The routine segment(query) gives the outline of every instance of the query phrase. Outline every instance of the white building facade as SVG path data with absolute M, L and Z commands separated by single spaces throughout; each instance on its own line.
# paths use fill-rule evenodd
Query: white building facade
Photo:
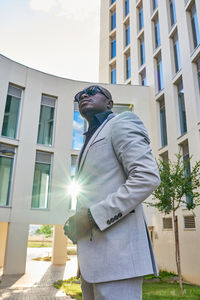
M 63 226 L 70 206 L 67 188 L 74 173 L 76 159 L 83 142 L 83 133 L 86 129 L 86 125 L 73 101 L 75 94 L 92 83 L 76 81 L 51 75 L 29 68 L 0 55 L 0 141 L 0 265 L 3 269 L 3 274 L 23 274 L 25 271 L 28 234 L 30 224 L 54 224 L 54 235 L 52 263 L 57 264 L 66 264 L 66 248 L 67 240 L 63 232 Z M 152 108 L 152 93 L 150 87 L 103 84 L 112 93 L 115 104 L 114 110 L 116 113 L 126 110 L 133 110 L 143 119 L 154 145 L 156 142 L 156 137 L 154 133 L 154 126 L 152 122 L 155 118 Z
M 117 84 L 140 85 L 151 87 L 152 99 L 152 109 L 155 119 L 151 119 L 154 137 L 153 142 L 153 148 L 158 159 L 167 160 L 168 158 L 175 161 L 175 156 L 180 150 L 185 160 L 192 154 L 191 166 L 200 159 L 200 0 L 101 0 L 101 6 L 100 59 L 99 78 L 101 82 Z M 198 208 L 191 212 L 182 207 L 178 212 L 179 234 L 181 253 L 182 271 L 184 279 L 200 285 L 200 209 Z M 174 248 L 174 241 L 171 216 L 162 215 L 155 210 L 153 221 L 153 241 L 159 268 L 171 271 L 176 271 Z

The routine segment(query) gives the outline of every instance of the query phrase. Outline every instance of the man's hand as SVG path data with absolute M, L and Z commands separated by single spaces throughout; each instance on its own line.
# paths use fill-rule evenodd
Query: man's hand
M 91 226 L 89 222 L 88 215 L 88 209 L 86 208 L 82 208 L 81 210 L 71 217 L 69 219 L 64 227 L 65 234 L 75 243 L 78 240 L 84 236 L 91 230 Z

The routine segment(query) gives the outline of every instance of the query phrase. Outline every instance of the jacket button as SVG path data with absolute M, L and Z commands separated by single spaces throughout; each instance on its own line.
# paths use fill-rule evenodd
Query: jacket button
M 118 214 L 118 218 L 121 218 L 122 217 L 122 213 L 121 212 Z
M 135 213 L 135 210 L 133 210 L 129 213 Z
M 110 225 L 111 224 L 110 220 L 107 220 L 107 224 Z
M 110 221 L 112 224 L 114 222 L 114 218 L 111 218 Z
M 114 221 L 115 221 L 119 218 L 118 217 L 116 214 L 114 217 Z

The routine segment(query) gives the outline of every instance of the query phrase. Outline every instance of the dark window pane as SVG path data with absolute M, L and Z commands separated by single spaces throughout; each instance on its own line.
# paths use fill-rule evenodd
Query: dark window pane
M 112 4 L 117 1 L 115 0 L 111 0 L 111 4 Z
M 162 90 L 164 88 L 163 73 L 162 64 L 161 55 L 159 55 L 157 59 L 157 73 L 158 87 L 158 91 Z
M 166 121 L 165 104 L 163 99 L 160 103 L 160 119 L 161 135 L 161 145 L 163 148 L 166 144 L 167 146 L 167 132 L 166 125 Z
M 140 63 L 142 66 L 145 62 L 145 51 L 144 36 L 140 41 Z
M 178 34 L 176 33 L 173 38 L 173 42 L 174 54 L 175 68 L 175 72 L 178 72 L 181 68 L 180 52 L 178 37 Z
M 197 73 L 198 79 L 199 89 L 200 87 L 200 57 L 197 61 L 196 66 L 197 64 Z
M 156 48 L 160 46 L 160 36 L 159 21 L 157 16 L 154 22 L 155 30 L 155 46 Z
M 111 58 L 114 58 L 116 55 L 116 40 L 113 40 L 111 43 Z
M 196 7 L 195 4 L 194 4 L 191 9 L 190 14 L 191 12 L 191 16 L 192 32 L 193 36 L 194 48 L 196 48 L 200 43 L 200 36 L 198 20 L 196 11 Z
M 131 26 L 127 25 L 125 31 L 126 43 L 125 44 L 126 46 L 130 44 L 130 27 Z
M 147 85 L 146 76 L 146 69 L 144 69 L 141 73 L 140 75 L 141 79 L 141 83 L 144 87 L 145 86 Z
M 9 205 L 9 198 L 11 183 L 12 172 L 13 164 L 13 158 L 6 157 L 2 156 L 0 156 L 0 177 L 1 181 L 0 188 L 0 206 L 5 206 Z
M 129 15 L 129 0 L 125 0 L 125 17 L 128 13 Z
M 153 10 L 155 10 L 156 9 L 158 5 L 157 0 L 152 0 L 153 2 Z
M 114 12 L 111 16 L 111 29 L 112 31 L 115 27 L 116 29 L 116 12 Z
M 127 58 L 126 56 L 126 79 L 127 79 L 131 77 L 131 61 L 130 54 Z
M 185 133 L 186 132 L 187 132 L 186 114 L 185 105 L 184 96 L 184 92 L 183 88 L 182 81 L 178 84 L 177 89 L 178 87 L 178 99 L 179 109 L 180 125 L 181 135 Z
M 176 16 L 175 5 L 175 1 L 174 0 L 170 0 L 170 14 L 171 26 L 176 23 Z
M 113 68 L 111 71 L 111 82 L 112 84 L 116 84 L 116 68 Z
M 143 10 L 143 7 L 142 5 L 139 9 L 139 30 L 141 30 L 144 26 Z
M 117 104 L 113 106 L 112 110 L 115 114 L 119 114 L 126 111 L 133 111 L 133 106 L 132 104 L 128 105 L 121 105 Z
M 37 143 L 46 145 L 51 146 L 52 144 L 53 133 L 54 117 L 54 110 L 56 110 L 52 107 L 41 105 L 40 116 L 39 127 L 38 134 L 38 138 Z

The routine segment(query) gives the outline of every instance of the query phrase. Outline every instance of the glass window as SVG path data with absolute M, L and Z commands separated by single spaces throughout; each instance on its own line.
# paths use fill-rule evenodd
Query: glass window
M 55 108 L 56 98 L 43 95 L 42 96 L 40 112 L 40 118 L 39 123 L 38 136 L 37 143 L 40 144 L 51 146 L 53 141 L 53 130 L 54 124 Z
M 197 69 L 197 73 L 198 79 L 199 89 L 200 87 L 200 58 L 199 58 L 196 63 Z
M 153 1 L 152 5 L 153 3 L 153 12 L 158 6 L 157 0 L 151 0 Z
M 144 35 L 140 40 L 140 65 L 143 65 L 145 62 L 145 50 Z
M 182 146 L 183 160 L 186 164 L 187 168 L 186 166 L 185 172 L 185 176 L 189 175 L 191 172 L 191 168 L 189 158 L 189 151 L 188 142 L 184 143 Z M 193 200 L 192 199 L 191 195 L 186 195 L 186 202 L 189 203 Z
M 19 117 L 19 113 L 22 95 L 22 89 L 14 86 L 13 85 L 9 85 L 4 115 L 2 130 L 2 136 L 13 138 L 15 139 L 17 134 L 18 121 Z
M 129 0 L 125 0 L 125 16 L 129 14 Z
M 173 0 L 169 0 L 170 10 L 170 16 L 171 26 L 173 26 L 176 22 L 176 14 L 175 5 L 175 1 Z
M 75 175 L 75 170 L 78 156 L 76 155 L 71 155 L 71 167 L 70 174 L 71 172 L 71 177 L 74 177 Z
M 114 104 L 114 105 L 112 109 L 112 110 L 115 114 L 119 114 L 126 111 L 131 111 L 132 113 L 133 109 L 133 104 L 124 104 L 122 105 L 118 104 Z
M 0 145 L 0 177 L 1 181 L 0 188 L 0 206 L 9 206 L 9 202 L 11 185 L 12 178 L 13 164 L 15 151 L 14 147 L 9 146 L 1 144 Z
M 141 30 L 144 26 L 143 10 L 143 6 L 140 6 L 138 10 L 139 10 L 139 30 Z
M 187 132 L 186 114 L 185 105 L 184 97 L 184 93 L 182 81 L 181 80 L 177 86 L 178 92 L 178 100 L 179 110 L 180 126 L 181 135 L 182 135 L 186 132 Z
M 116 66 L 113 66 L 111 70 L 111 82 L 112 84 L 116 84 Z
M 146 69 L 145 69 L 140 73 L 141 85 L 146 86 L 147 85 L 146 74 Z
M 200 36 L 198 20 L 196 9 L 196 7 L 194 3 L 193 6 L 192 6 L 190 11 L 191 19 L 192 31 L 194 47 L 195 49 L 200 43 Z
M 159 21 L 158 16 L 157 16 L 154 21 L 155 38 L 155 48 L 156 48 L 160 46 L 160 36 Z
M 175 68 L 175 72 L 178 72 L 181 68 L 180 52 L 178 37 L 177 31 L 173 37 L 173 42 L 174 56 Z
M 34 208 L 48 208 L 48 200 L 49 196 L 50 180 L 51 160 L 51 154 L 37 151 L 36 154 L 35 168 L 34 175 L 33 187 L 32 196 L 32 202 L 31 207 Z
M 112 31 L 115 27 L 116 28 L 116 11 L 112 13 L 111 18 L 111 29 Z
M 126 54 L 126 79 L 130 78 L 131 76 L 131 58 L 129 53 L 127 56 Z
M 130 43 L 130 25 L 128 24 L 126 25 L 125 26 L 125 46 L 129 45 Z
M 111 0 L 111 4 L 112 4 L 117 1 L 115 0 Z
M 72 142 L 72 149 L 75 150 L 80 150 L 82 147 L 84 142 L 84 138 L 83 133 L 85 132 L 86 128 L 86 123 L 82 117 L 79 112 L 78 105 L 79 104 L 75 102 L 74 105 L 74 110 L 73 125 Z
M 161 138 L 161 146 L 163 147 L 167 145 L 167 136 L 166 121 L 165 104 L 165 102 L 163 98 L 159 103 L 160 105 L 160 122 Z
M 157 81 L 158 91 L 162 90 L 164 87 L 163 74 L 162 61 L 161 54 L 159 54 L 159 56 L 157 58 Z
M 117 57 L 116 56 L 116 39 L 115 39 L 111 41 L 111 58 Z

